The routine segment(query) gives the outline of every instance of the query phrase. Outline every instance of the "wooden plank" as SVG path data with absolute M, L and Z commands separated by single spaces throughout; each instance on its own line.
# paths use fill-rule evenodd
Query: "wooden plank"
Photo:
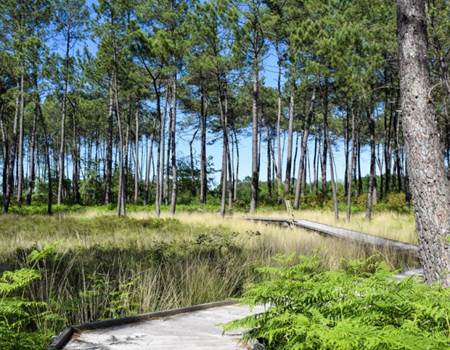
M 231 321 L 243 318 L 251 314 L 262 312 L 265 308 L 261 307 L 251 309 L 247 306 L 236 304 L 225 304 L 221 306 L 203 308 L 198 306 L 196 311 L 179 313 L 168 316 L 149 319 L 142 321 L 110 327 L 88 329 L 74 334 L 70 341 L 64 346 L 64 350 L 139 350 L 143 349 L 162 350 L 178 349 L 189 350 L 239 350 L 250 349 L 249 345 L 241 342 L 243 331 L 223 332 L 223 325 Z
M 418 252 L 418 246 L 411 244 L 395 240 L 380 237 L 348 229 L 320 223 L 308 220 L 300 219 L 282 219 L 258 217 L 248 217 L 247 220 L 271 224 L 284 225 L 282 226 L 292 225 L 311 231 L 317 232 L 324 235 L 342 239 L 350 240 L 355 242 L 402 251 L 409 253 L 414 256 L 417 256 Z
M 50 350 L 62 350 L 65 346 L 75 334 L 85 331 L 120 326 L 158 318 L 168 317 L 181 314 L 193 312 L 236 304 L 236 302 L 231 300 L 222 301 L 196 305 L 188 307 L 148 313 L 113 319 L 104 320 L 91 322 L 73 326 L 67 328 L 54 338 L 48 348 Z

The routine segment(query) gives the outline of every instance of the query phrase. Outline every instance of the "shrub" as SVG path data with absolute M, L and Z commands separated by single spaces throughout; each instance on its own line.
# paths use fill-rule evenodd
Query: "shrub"
M 420 349 L 448 349 L 450 345 L 449 330 L 450 308 L 450 289 L 444 289 L 437 285 L 424 285 L 411 278 L 398 282 L 382 264 L 371 261 L 360 263 L 350 263 L 344 268 L 338 271 L 326 271 L 317 258 L 303 258 L 300 264 L 291 267 L 277 268 L 265 268 L 260 270 L 272 278 L 251 287 L 246 293 L 242 301 L 251 305 L 271 305 L 264 313 L 230 324 L 228 328 L 245 326 L 251 329 L 248 336 L 263 343 L 267 349 L 287 350 L 300 349 L 309 350 L 334 349 L 339 350 L 362 349 L 403 349 L 407 350 Z

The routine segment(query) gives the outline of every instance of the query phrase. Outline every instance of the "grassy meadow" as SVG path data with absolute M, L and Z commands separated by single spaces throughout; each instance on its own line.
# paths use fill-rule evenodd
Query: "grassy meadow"
M 325 237 L 296 228 L 285 228 L 247 221 L 244 214 L 236 214 L 223 218 L 213 212 L 180 211 L 173 219 L 166 211 L 161 218 L 156 218 L 150 209 L 130 208 L 127 218 L 117 218 L 112 209 L 91 207 L 78 210 L 61 210 L 51 217 L 39 214 L 25 213 L 4 216 L 0 221 L 0 267 L 2 271 L 30 268 L 37 270 L 40 276 L 32 281 L 23 291 L 23 297 L 36 302 L 45 302 L 31 319 L 37 327 L 46 331 L 48 335 L 54 334 L 65 326 L 95 320 L 179 307 L 224 299 L 240 297 L 249 285 L 262 279 L 257 267 L 280 265 L 278 256 L 318 256 L 327 269 L 336 270 L 349 261 L 376 256 L 376 260 L 384 262 L 393 269 L 415 266 L 416 262 L 405 256 L 400 256 L 389 251 L 378 251 L 355 244 Z M 379 213 L 370 224 L 359 214 L 355 215 L 351 223 L 339 222 L 340 225 L 395 239 L 414 242 L 414 225 L 412 216 L 407 214 Z M 334 219 L 330 211 L 300 211 L 294 216 L 334 224 Z M 271 216 L 284 216 L 283 212 L 273 212 Z M 30 254 L 39 255 L 39 259 L 30 259 Z M 269 216 L 264 210 L 256 215 Z

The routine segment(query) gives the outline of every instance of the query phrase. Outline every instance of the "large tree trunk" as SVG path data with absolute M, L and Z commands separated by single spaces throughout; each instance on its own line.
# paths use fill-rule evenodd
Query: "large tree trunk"
M 450 287 L 450 249 L 448 239 L 450 232 L 450 188 L 445 171 L 444 161 L 434 108 L 431 99 L 431 86 L 428 68 L 426 27 L 425 0 L 397 0 L 398 26 L 398 38 L 400 62 L 400 84 L 403 127 L 408 165 L 408 173 L 413 197 L 417 231 L 419 240 L 419 256 L 424 269 L 425 280 L 428 282 L 439 281 Z

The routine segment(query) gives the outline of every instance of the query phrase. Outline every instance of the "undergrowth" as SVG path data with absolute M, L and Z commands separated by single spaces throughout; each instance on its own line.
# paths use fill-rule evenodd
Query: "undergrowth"
M 317 257 L 303 257 L 299 263 L 289 267 L 266 267 L 259 270 L 268 278 L 248 289 L 243 298 L 243 302 L 252 305 L 266 305 L 267 309 L 264 313 L 249 317 L 231 324 L 227 328 L 244 327 L 251 329 L 247 336 L 264 344 L 266 350 L 351 350 L 355 349 L 376 350 L 384 349 L 389 350 L 441 350 L 450 348 L 450 289 L 444 289 L 438 285 L 426 285 L 411 278 L 399 281 L 394 278 L 392 273 L 383 264 L 370 259 L 366 261 L 346 263 L 339 271 L 327 271 Z
M 39 271 L 33 268 L 23 268 L 13 271 L 6 271 L 1 274 L 0 279 L 0 349 L 5 350 L 34 350 L 45 349 L 51 334 L 47 329 L 38 328 L 39 322 L 52 319 L 53 315 L 46 310 L 47 306 L 45 302 L 33 300 L 24 295 L 24 290 L 41 277 Z M 38 252 L 34 251 L 27 257 L 28 263 L 33 265 L 45 256 L 45 252 Z

